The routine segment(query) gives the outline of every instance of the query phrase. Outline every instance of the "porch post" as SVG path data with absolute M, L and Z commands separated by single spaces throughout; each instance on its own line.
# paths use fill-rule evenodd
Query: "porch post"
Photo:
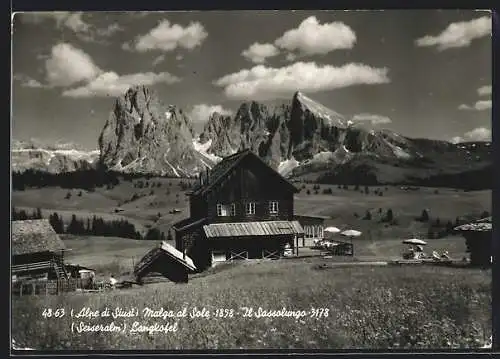
M 296 254 L 298 257 L 299 253 L 299 240 L 298 235 L 295 236 L 296 240 Z

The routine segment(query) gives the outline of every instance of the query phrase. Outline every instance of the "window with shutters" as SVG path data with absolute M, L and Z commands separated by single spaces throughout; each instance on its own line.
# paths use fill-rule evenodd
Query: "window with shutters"
M 226 205 L 228 204 L 217 204 L 217 216 L 223 216 L 221 217 L 228 216 L 235 216 L 236 214 L 236 206 L 233 202 L 233 204 Z
M 254 202 L 250 202 L 246 203 L 246 214 L 249 215 L 255 215 L 256 209 L 256 203 Z
M 272 214 L 277 214 L 279 210 L 279 205 L 278 207 L 279 202 L 277 201 L 270 201 L 269 204 L 269 213 Z

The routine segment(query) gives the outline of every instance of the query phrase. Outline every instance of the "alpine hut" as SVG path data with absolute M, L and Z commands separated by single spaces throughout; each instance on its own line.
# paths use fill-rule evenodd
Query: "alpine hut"
M 40 219 L 38 220 L 26 220 L 12 221 L 11 242 L 12 264 L 11 270 L 13 275 L 17 278 L 23 277 L 32 278 L 63 279 L 67 279 L 68 277 L 64 264 L 64 257 L 65 245 L 53 228 L 47 219 Z
M 492 254 L 492 217 L 490 216 L 479 220 L 456 227 L 455 230 L 461 232 L 466 241 L 467 250 L 470 254 L 470 261 L 471 265 L 480 266 L 490 266 Z
M 190 201 L 190 217 L 172 225 L 175 235 L 176 248 L 185 255 L 189 255 L 198 269 L 202 270 L 215 263 L 229 260 L 259 258 L 279 258 L 284 254 L 285 248 L 296 248 L 299 238 L 304 236 L 304 229 L 294 217 L 294 195 L 299 190 L 250 150 L 244 150 L 224 158 L 211 169 L 200 175 L 199 184 L 189 193 Z
M 142 283 L 143 278 L 150 273 L 158 273 L 176 283 L 188 283 L 188 274 L 195 271 L 196 267 L 190 257 L 184 255 L 174 247 L 163 241 L 160 245 L 149 251 L 134 268 L 134 272 L 135 278 L 138 283 Z

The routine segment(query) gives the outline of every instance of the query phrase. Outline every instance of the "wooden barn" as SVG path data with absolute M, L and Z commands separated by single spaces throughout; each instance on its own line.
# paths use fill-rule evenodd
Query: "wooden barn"
M 299 192 L 296 187 L 269 166 L 258 156 L 249 150 L 244 150 L 225 158 L 210 170 L 200 176 L 200 181 L 190 194 L 190 217 L 174 224 L 173 227 L 177 249 L 193 258 L 194 264 L 201 270 L 217 262 L 238 259 L 265 258 L 277 258 L 283 255 L 285 247 L 296 247 L 300 238 L 304 237 L 304 231 L 298 220 L 294 220 L 294 194 Z
M 455 230 L 461 232 L 466 241 L 467 250 L 470 254 L 470 259 L 471 265 L 480 266 L 487 266 L 491 265 L 492 249 L 492 217 L 487 217 L 473 222 L 456 227 Z
M 44 219 L 38 220 L 24 220 L 12 222 L 11 242 L 12 254 L 12 275 L 19 279 L 24 278 L 68 279 L 68 275 L 65 269 L 64 262 L 64 257 L 65 245 L 54 230 L 48 220 Z
M 150 273 L 158 273 L 174 282 L 181 283 L 188 283 L 188 274 L 196 270 L 196 268 L 191 259 L 166 242 L 162 242 L 159 246 L 154 248 L 148 252 L 134 268 L 134 275 L 137 282 L 141 283 L 143 278 Z

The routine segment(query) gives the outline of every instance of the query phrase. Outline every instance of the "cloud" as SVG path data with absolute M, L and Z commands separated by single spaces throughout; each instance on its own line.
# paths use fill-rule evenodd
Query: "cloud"
M 385 124 L 391 123 L 392 121 L 389 117 L 380 115 L 364 113 L 360 113 L 362 114 L 357 114 L 353 116 L 352 121 L 355 122 L 371 122 L 372 125 L 376 125 Z
M 163 54 L 158 56 L 153 60 L 152 65 L 155 66 L 156 66 L 165 60 L 166 56 Z
M 491 141 L 492 133 L 490 129 L 483 127 L 479 127 L 467 132 L 462 136 L 456 136 L 451 139 L 452 144 L 453 143 L 467 142 L 486 141 Z
M 481 101 L 477 101 L 473 106 L 470 106 L 465 104 L 461 104 L 458 108 L 460 110 L 468 110 L 481 111 L 489 109 L 492 107 L 492 103 L 491 100 L 479 100 Z
M 64 96 L 77 98 L 82 97 L 117 96 L 122 95 L 130 87 L 136 85 L 153 85 L 159 83 L 163 83 L 172 84 L 181 81 L 181 79 L 167 72 L 155 73 L 151 72 L 120 75 L 112 71 L 105 71 L 101 69 L 95 64 L 90 56 L 81 50 L 67 43 L 56 44 L 52 49 L 51 55 L 45 62 L 46 78 L 48 87 L 63 87 L 68 88 L 61 94 Z M 77 86 L 79 87 L 67 89 L 72 86 Z M 34 82 L 30 83 L 34 86 Z
M 310 16 L 301 22 L 297 28 L 286 31 L 282 36 L 275 41 L 275 45 L 282 49 L 290 51 L 297 51 L 306 55 L 310 55 L 325 54 L 338 49 L 352 49 L 356 41 L 356 36 L 353 30 L 348 26 L 341 22 L 336 22 L 320 24 L 315 16 Z
M 45 61 L 46 77 L 47 81 L 50 86 L 69 86 L 78 82 L 91 80 L 98 76 L 102 71 L 99 67 L 95 65 L 91 57 L 83 51 L 75 47 L 68 43 L 59 43 L 52 48 L 50 57 Z
M 478 89 L 477 91 L 480 96 L 491 95 L 492 91 L 492 86 L 483 86 L 479 88 Z
M 356 41 L 356 36 L 354 31 L 348 26 L 341 22 L 335 22 L 320 24 L 318 20 L 315 16 L 310 16 L 301 22 L 298 27 L 287 31 L 280 37 L 275 40 L 273 44 L 269 43 L 254 43 L 247 49 L 242 52 L 242 55 L 249 60 L 257 64 L 264 63 L 267 58 L 279 55 L 281 49 L 287 52 L 286 61 L 294 61 L 298 56 L 317 55 L 323 55 L 335 50 L 342 49 L 352 49 Z
M 427 35 L 418 39 L 415 41 L 416 45 L 420 47 L 437 46 L 438 50 L 441 51 L 452 48 L 466 47 L 470 45 L 473 40 L 486 36 L 491 35 L 492 27 L 492 22 L 491 17 L 487 16 L 482 17 L 467 21 L 457 22 L 449 24 L 448 27 L 437 36 Z
M 179 78 L 167 72 L 155 73 L 149 72 L 123 75 L 119 75 L 114 72 L 106 72 L 101 74 L 96 78 L 85 85 L 77 88 L 67 90 L 63 92 L 63 96 L 79 98 L 86 97 L 94 97 L 117 96 L 123 95 L 131 86 L 140 85 L 151 85 L 159 83 L 163 83 L 172 84 L 180 81 Z
M 26 75 L 22 74 L 17 74 L 13 76 L 13 80 L 19 81 L 21 86 L 23 87 L 34 88 L 42 88 L 47 87 L 38 81 Z
M 87 42 L 104 42 L 102 38 L 107 38 L 120 31 L 124 30 L 119 24 L 115 23 L 109 25 L 103 28 L 98 28 L 84 20 L 85 13 L 81 12 L 35 12 L 31 13 L 23 13 L 21 18 L 23 22 L 28 23 L 39 24 L 45 21 L 50 20 L 54 21 L 58 29 L 63 29 L 65 28 L 71 30 L 80 39 Z
M 197 22 L 192 22 L 186 27 L 176 24 L 172 24 L 167 20 L 162 20 L 158 25 L 149 31 L 146 35 L 138 36 L 135 40 L 133 44 L 126 43 L 122 45 L 122 48 L 126 50 L 135 50 L 140 52 L 144 52 L 153 50 L 172 51 L 179 47 L 190 50 L 201 45 L 208 35 L 201 23 Z
M 298 62 L 285 67 L 275 68 L 260 65 L 224 76 L 213 82 L 218 86 L 223 87 L 227 97 L 238 99 L 250 99 L 261 100 L 287 97 L 299 90 L 311 93 L 362 84 L 381 84 L 390 82 L 387 68 L 374 68 L 363 64 L 351 63 L 338 67 L 329 65 L 319 66 L 313 62 Z
M 231 110 L 225 109 L 220 105 L 215 105 L 199 104 L 194 106 L 189 114 L 189 116 L 193 122 L 199 123 L 203 123 L 207 121 L 211 115 L 215 112 L 225 116 L 229 116 L 233 113 Z
M 114 23 L 109 25 L 105 28 L 98 29 L 97 32 L 100 35 L 106 37 L 112 36 L 114 34 L 118 32 L 120 32 L 126 30 L 117 23 Z
M 264 63 L 268 57 L 272 57 L 279 54 L 279 50 L 273 45 L 268 43 L 262 44 L 258 43 L 254 43 L 247 49 L 242 52 L 242 55 L 247 59 L 257 64 Z
M 143 11 L 139 11 L 135 12 L 132 12 L 126 13 L 130 16 L 138 18 L 142 18 L 147 16 L 151 14 L 151 13 L 155 13 L 157 12 Z
M 64 21 L 64 25 L 69 28 L 75 32 L 87 32 L 90 30 L 91 26 L 82 19 L 83 13 L 68 13 L 68 16 L 62 21 Z

